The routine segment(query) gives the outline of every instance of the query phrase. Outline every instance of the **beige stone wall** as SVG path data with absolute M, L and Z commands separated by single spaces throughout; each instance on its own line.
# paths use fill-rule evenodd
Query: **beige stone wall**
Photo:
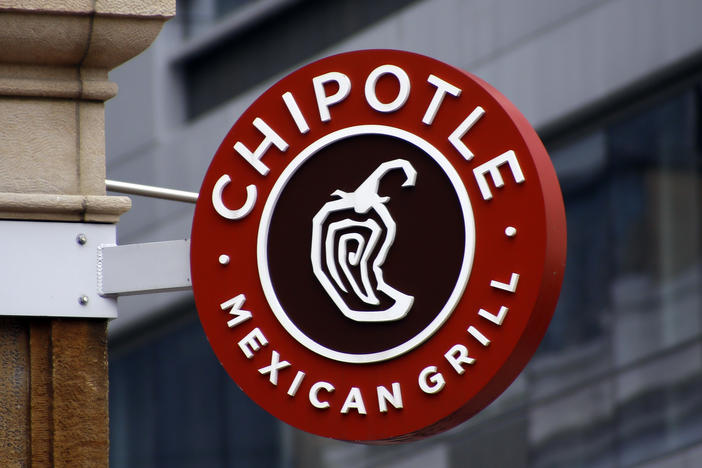
M 158 34 L 164 21 L 175 13 L 175 0 L 72 1 L 38 0 L 0 0 L 0 220 L 15 219 L 115 223 L 130 206 L 129 198 L 105 196 L 104 101 L 116 95 L 117 87 L 107 79 L 109 70 L 144 50 Z M 0 464 L 4 467 L 45 466 L 68 467 L 99 467 L 108 465 L 107 335 L 105 319 L 63 319 L 2 317 L 0 311 Z M 12 274 L 12 265 L 1 265 L 0 274 Z

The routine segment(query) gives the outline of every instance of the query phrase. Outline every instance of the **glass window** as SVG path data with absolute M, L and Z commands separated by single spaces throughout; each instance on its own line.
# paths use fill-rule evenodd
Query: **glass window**
M 690 313 L 676 319 L 670 315 L 681 315 L 675 303 L 681 298 L 672 291 L 683 293 L 700 284 L 701 235 L 700 218 L 702 212 L 700 170 L 699 133 L 697 119 L 698 100 L 695 91 L 688 91 L 607 125 L 551 151 L 564 194 L 568 225 L 568 257 L 565 279 L 558 308 L 542 350 L 555 350 L 577 345 L 612 331 L 621 315 L 655 309 L 663 315 L 670 330 L 659 339 L 665 344 L 697 334 L 700 330 L 698 314 Z M 689 310 L 700 310 L 699 296 L 687 294 Z M 636 356 L 621 357 L 625 361 Z
M 604 332 L 602 321 L 606 308 L 609 279 L 608 236 L 608 206 L 606 146 L 604 132 L 598 131 L 588 135 L 569 145 L 552 152 L 551 156 L 558 173 L 564 194 L 567 214 L 568 242 L 566 271 L 557 310 L 541 347 L 541 351 L 548 350 L 553 351 L 576 346 L 602 336 Z
M 187 118 L 194 119 L 205 113 L 278 75 L 288 69 L 306 61 L 320 52 L 359 31 L 380 21 L 417 0 L 336 0 L 332 1 L 304 1 L 291 4 L 226 37 L 216 44 L 189 56 L 176 64 L 182 74 Z
M 607 121 L 594 130 L 555 147 L 551 152 L 564 193 L 568 226 L 568 260 L 559 305 L 538 356 L 530 366 L 530 466 L 587 466 L 600 463 L 627 466 L 655 458 L 702 440 L 702 393 L 698 391 L 702 376 L 702 164 L 699 87 L 692 88 L 651 101 Z
M 117 468 L 157 467 L 174 468 L 199 466 L 256 468 L 279 467 L 281 454 L 280 423 L 256 405 L 236 386 L 223 369 L 213 353 L 197 320 L 192 319 L 174 326 L 165 326 L 158 335 L 146 337 L 128 346 L 119 346 L 111 351 L 110 368 L 110 425 L 111 437 L 110 466 Z
M 261 0 L 176 0 L 177 14 L 175 21 L 179 22 L 180 24 L 183 37 L 188 38 L 194 37 L 203 33 L 217 24 L 228 15 L 247 5 Z
M 239 8 L 245 5 L 259 1 L 260 0 L 215 0 L 215 8 L 217 16 L 223 16 L 234 11 Z

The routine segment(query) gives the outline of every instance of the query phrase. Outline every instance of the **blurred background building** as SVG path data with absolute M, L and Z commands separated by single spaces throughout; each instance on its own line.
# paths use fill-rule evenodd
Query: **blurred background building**
M 118 467 L 344 467 L 691 467 L 702 466 L 702 117 L 702 1 L 693 0 L 181 0 L 176 14 L 150 49 L 110 74 L 122 90 L 107 106 L 107 178 L 196 191 L 221 140 L 243 110 L 272 83 L 298 66 L 337 52 L 367 48 L 399 48 L 432 56 L 484 78 L 504 93 L 527 116 L 548 147 L 563 187 L 568 221 L 568 266 L 559 305 L 545 340 L 534 359 L 504 395 L 476 417 L 452 431 L 424 441 L 393 447 L 373 447 L 332 441 L 308 435 L 279 422 L 255 406 L 226 375 L 214 355 L 199 324 L 190 293 L 120 298 L 120 317 L 110 324 L 111 465 Z M 189 238 L 193 205 L 134 197 L 134 207 L 119 223 L 120 244 Z

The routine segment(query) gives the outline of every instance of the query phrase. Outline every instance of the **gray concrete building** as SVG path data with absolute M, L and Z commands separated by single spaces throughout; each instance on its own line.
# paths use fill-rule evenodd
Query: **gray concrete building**
M 685 467 L 702 466 L 702 27 L 702 2 L 695 0 L 305 0 L 184 0 L 177 3 L 178 12 L 147 51 L 109 74 L 121 90 L 106 106 L 107 176 L 111 179 L 196 191 L 220 142 L 244 109 L 272 83 L 301 65 L 338 52 L 371 48 L 403 49 L 434 57 L 485 79 L 513 101 L 536 128 L 551 154 L 564 194 L 568 224 L 568 263 L 559 305 L 539 351 L 511 387 L 487 409 L 456 429 L 420 442 L 390 447 L 376 447 L 326 440 L 281 424 L 253 404 L 226 375 L 210 348 L 200 326 L 190 292 L 119 298 L 119 317 L 110 323 L 111 466 L 360 467 Z M 189 238 L 194 205 L 133 196 L 133 208 L 119 221 L 119 244 Z

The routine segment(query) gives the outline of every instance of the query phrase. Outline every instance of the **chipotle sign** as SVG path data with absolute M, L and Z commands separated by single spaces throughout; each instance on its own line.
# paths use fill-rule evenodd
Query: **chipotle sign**
M 228 132 L 206 173 L 194 217 L 191 244 L 192 283 L 200 319 L 211 345 L 228 374 L 260 406 L 287 423 L 310 432 L 338 439 L 385 443 L 418 439 L 457 425 L 487 405 L 509 385 L 529 360 L 546 330 L 557 301 L 565 263 L 565 215 L 557 179 L 545 149 L 529 123 L 508 100 L 484 81 L 434 59 L 402 51 L 372 50 L 341 54 L 307 65 L 279 81 L 255 101 Z

